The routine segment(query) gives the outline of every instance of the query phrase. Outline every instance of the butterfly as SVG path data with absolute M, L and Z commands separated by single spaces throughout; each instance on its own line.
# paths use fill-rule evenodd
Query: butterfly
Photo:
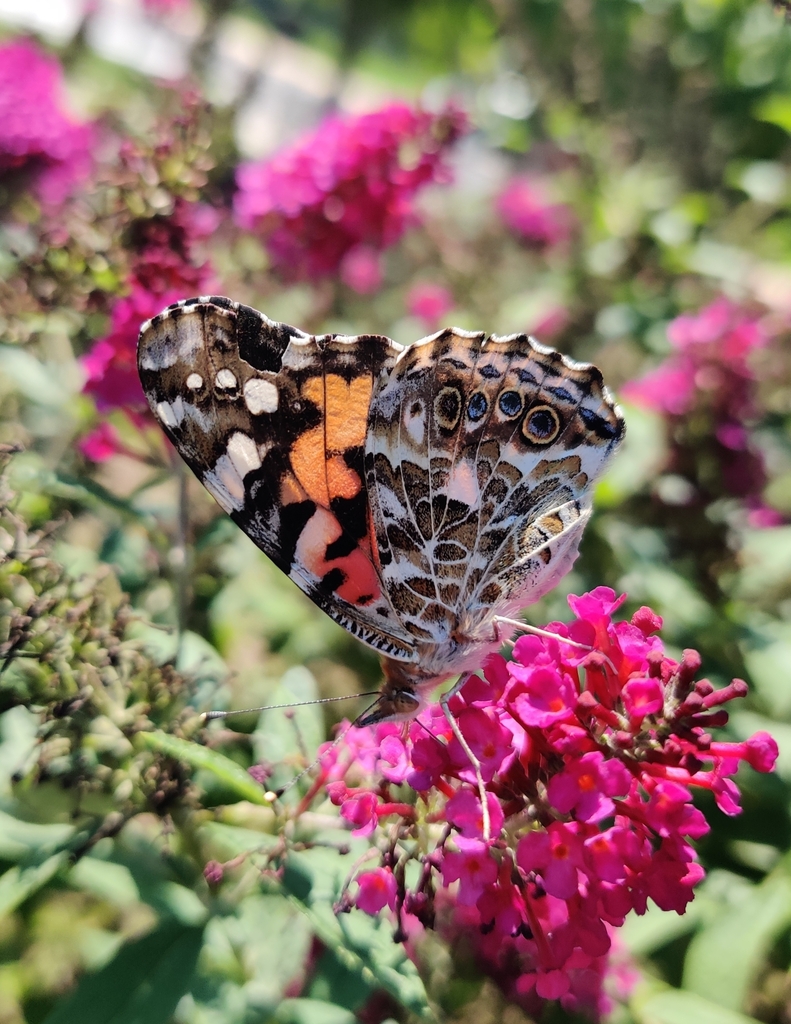
M 591 489 L 625 435 L 624 419 L 595 366 L 572 360 L 520 333 L 503 337 L 449 327 L 406 347 L 380 335 L 310 335 L 223 296 L 182 299 L 142 325 L 138 349 L 138 372 L 152 412 L 185 461 L 226 513 L 322 610 L 381 655 L 384 681 L 376 703 L 356 721 L 358 725 L 414 718 L 440 681 L 472 671 L 514 631 L 513 615 L 548 592 L 571 569 L 591 507 Z

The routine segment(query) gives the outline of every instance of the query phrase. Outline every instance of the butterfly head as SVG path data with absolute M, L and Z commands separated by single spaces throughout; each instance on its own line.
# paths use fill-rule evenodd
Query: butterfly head
M 377 701 L 355 721 L 355 725 L 362 727 L 388 721 L 411 721 L 430 703 L 430 696 L 439 684 L 447 677 L 447 673 L 440 676 L 429 676 L 421 672 L 417 665 L 383 657 L 382 668 L 384 679 Z
M 418 715 L 424 703 L 415 692 L 407 689 L 397 689 L 390 691 L 383 691 L 375 703 L 354 722 L 357 727 L 375 725 L 381 722 L 398 721 L 409 721 Z

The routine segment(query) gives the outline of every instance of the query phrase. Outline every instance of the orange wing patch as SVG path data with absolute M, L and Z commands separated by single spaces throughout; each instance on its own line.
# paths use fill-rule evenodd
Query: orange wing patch
M 323 417 L 323 423 L 304 433 L 295 443 L 290 454 L 291 464 L 295 474 L 308 497 L 319 505 L 328 507 L 332 497 L 353 498 L 361 490 L 362 482 L 358 474 L 346 464 L 341 454 L 349 448 L 361 446 L 365 443 L 368 410 L 373 384 L 371 377 L 367 375 L 348 382 L 336 373 L 310 378 L 302 388 L 302 397 L 319 407 Z
M 297 479 L 308 497 L 318 505 L 329 506 L 330 497 L 328 491 L 325 461 L 324 429 L 322 424 L 301 435 L 296 441 L 290 451 L 290 461 Z

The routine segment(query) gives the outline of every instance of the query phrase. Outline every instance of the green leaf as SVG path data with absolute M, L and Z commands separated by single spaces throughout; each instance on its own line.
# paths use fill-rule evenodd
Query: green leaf
M 97 482 L 89 478 L 77 477 L 70 474 L 57 472 L 48 468 L 29 453 L 25 453 L 25 457 L 12 464 L 13 468 L 11 472 L 12 486 L 24 492 L 42 493 L 74 502 L 88 509 L 100 511 L 107 507 L 112 508 L 131 520 L 153 526 L 153 519 L 136 509 L 131 502 L 114 494 Z
M 751 631 L 750 645 L 744 652 L 744 659 L 755 688 L 766 707 L 775 718 L 787 719 L 791 718 L 791 683 L 787 669 L 791 659 L 791 624 L 780 622 L 773 622 Z
M 325 738 L 323 712 L 319 705 L 311 704 L 290 709 L 268 709 L 261 713 L 252 739 L 254 755 L 258 761 L 265 761 L 278 766 L 269 783 L 274 788 L 286 785 L 303 766 L 305 752 L 309 758 L 315 757 L 319 746 Z M 271 691 L 267 699 L 269 703 L 276 705 L 315 701 L 319 696 L 315 679 L 305 667 L 297 666 L 288 670 L 283 676 L 279 685 Z
M 10 799 L 12 794 L 12 779 L 17 770 L 24 765 L 36 746 L 39 723 L 38 717 L 25 707 L 19 706 L 11 708 L 0 716 L 0 797 Z M 0 824 L 0 837 L 5 830 Z
M 756 119 L 777 125 L 791 134 L 791 95 L 776 93 L 768 96 L 759 103 L 754 111 Z
M 225 977 L 245 986 L 248 992 L 254 993 L 255 1004 L 261 1015 L 254 1020 L 269 1021 L 269 1013 L 281 1003 L 289 986 L 304 984 L 304 967 L 310 958 L 313 937 L 308 920 L 293 903 L 281 894 L 249 893 L 234 909 L 234 913 L 221 917 L 213 917 L 207 926 L 204 947 L 201 956 L 201 982 L 211 975 Z
M 175 921 L 168 921 L 143 938 L 125 945 L 108 965 L 96 973 L 84 976 L 76 990 L 46 1018 L 45 1024 L 164 1024 L 172 1014 L 180 998 L 189 989 L 202 943 L 202 929 L 184 926 Z
M 733 1011 L 743 1008 L 751 987 L 776 939 L 791 923 L 791 879 L 782 875 L 768 877 L 761 885 L 749 889 L 746 896 L 720 913 L 696 934 L 689 946 L 685 960 L 683 979 L 684 988 Z
M 0 346 L 0 369 L 15 386 L 24 397 L 35 404 L 55 409 L 63 408 L 66 404 L 80 388 L 79 376 L 73 363 L 68 366 L 45 363 L 35 357 L 32 352 L 20 346 L 5 346 Z
M 726 1009 L 691 992 L 668 988 L 652 994 L 644 999 L 639 993 L 632 1001 L 630 1008 L 637 1024 L 759 1024 L 755 1019 L 746 1015 Z M 734 961 L 732 949 L 729 956 L 729 963 Z
M 660 472 L 667 456 L 667 444 L 665 438 L 665 425 L 662 416 L 627 404 L 626 415 L 629 427 L 621 451 L 596 488 L 596 504 L 600 507 L 614 507 L 639 491 L 649 482 L 653 483 Z
M 0 810 L 0 859 L 8 861 L 17 861 L 32 855 L 44 856 L 52 854 L 65 846 L 75 833 L 74 826 L 66 824 L 41 824 L 23 821 Z
M 626 591 L 632 600 L 647 604 L 656 609 L 665 621 L 665 631 L 672 635 L 688 629 L 701 627 L 711 619 L 711 608 L 689 580 L 667 567 L 643 562 L 618 580 L 618 589 Z
M 663 911 L 653 903 L 649 904 L 645 914 L 639 915 L 632 913 L 628 916 L 620 934 L 630 951 L 637 956 L 647 956 L 657 951 L 676 939 L 694 930 L 698 926 L 704 902 L 699 893 L 682 916 L 672 911 Z
M 240 765 L 216 751 L 159 731 L 138 733 L 135 737 L 136 747 L 157 751 L 184 762 L 194 768 L 207 770 L 241 798 L 257 804 L 267 805 L 271 802 L 266 799 L 266 792 Z
M 736 584 L 736 595 L 748 602 L 757 601 L 763 604 L 780 594 L 784 596 L 791 574 L 791 527 L 784 526 L 766 530 L 748 530 L 744 532 L 739 555 L 739 560 L 742 566 Z
M 376 987 L 359 972 L 350 969 L 338 959 L 330 949 L 326 949 L 318 959 L 308 987 L 304 991 L 304 997 L 315 999 L 341 1007 L 352 1012 L 358 1012 L 376 991 Z
M 199 834 L 212 848 L 218 859 L 226 860 L 250 851 L 269 851 L 282 842 L 280 836 L 271 833 L 220 822 L 207 822 L 199 828 Z M 273 812 L 270 824 L 274 824 L 275 817 Z
M 136 878 L 128 866 L 88 855 L 74 865 L 67 878 L 68 883 L 74 887 L 90 892 L 102 899 L 122 908 L 138 902 L 148 903 L 159 916 L 175 919 L 185 926 L 196 927 L 205 924 L 208 912 L 194 890 L 169 879 Z
M 278 1007 L 272 1019 L 279 1024 L 355 1024 L 356 1018 L 352 1012 L 336 1005 L 315 999 L 300 998 L 283 1000 Z
M 19 865 L 13 867 L 0 877 L 0 917 L 12 912 L 49 882 L 60 869 L 68 862 L 69 855 L 65 850 L 46 858 L 43 862 L 23 867 Z
M 338 857 L 331 857 L 327 851 L 313 850 L 290 856 L 283 879 L 283 887 L 306 915 L 315 934 L 347 970 L 359 974 L 364 982 L 372 986 L 384 989 L 408 1010 L 422 1020 L 434 1020 L 423 983 L 414 964 L 407 957 L 401 944 L 394 942 L 392 925 L 383 918 L 372 918 L 360 912 L 337 916 L 333 911 L 328 885 L 337 893 L 339 876 L 344 876 L 348 868 Z
M 123 908 L 140 901 L 140 892 L 129 869 L 123 865 L 110 862 L 91 856 L 86 856 L 77 862 L 69 873 L 68 882 L 74 887 L 93 894 L 102 899 L 116 906 Z

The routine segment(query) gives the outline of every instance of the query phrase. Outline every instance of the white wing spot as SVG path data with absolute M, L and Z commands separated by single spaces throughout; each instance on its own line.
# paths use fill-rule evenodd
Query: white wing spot
M 257 378 L 250 378 L 245 384 L 243 390 L 244 398 L 251 415 L 276 412 L 279 404 L 279 393 L 275 384 L 269 381 Z
M 227 368 L 223 368 L 218 371 L 215 380 L 216 386 L 221 389 L 229 390 L 235 388 L 237 385 L 237 379 L 233 372 Z
M 201 388 L 203 384 L 203 377 L 199 374 L 194 372 L 189 374 L 186 380 L 186 385 L 189 390 L 197 390 Z
M 178 345 L 178 358 L 187 365 L 194 363 L 204 344 L 203 322 L 199 316 L 189 312 L 176 320 L 173 329 Z
M 244 477 L 250 472 L 261 467 L 261 458 L 254 441 L 244 433 L 236 432 L 229 439 L 226 451 L 217 461 L 213 469 L 206 473 L 202 482 L 222 508 L 228 513 L 240 510 L 244 507 L 245 497 Z
M 426 419 L 424 403 L 420 400 L 408 401 L 412 401 L 410 407 L 404 409 L 403 423 L 409 437 L 415 446 L 419 446 L 423 444 L 426 426 Z
M 164 401 L 157 403 L 156 410 L 156 414 L 161 421 L 167 426 L 171 428 L 177 427 L 183 419 L 185 414 L 185 408 L 179 395 L 172 404 Z
M 261 459 L 256 445 L 252 438 L 241 432 L 235 432 L 229 440 L 227 447 L 227 454 L 242 480 L 248 473 L 261 468 Z

